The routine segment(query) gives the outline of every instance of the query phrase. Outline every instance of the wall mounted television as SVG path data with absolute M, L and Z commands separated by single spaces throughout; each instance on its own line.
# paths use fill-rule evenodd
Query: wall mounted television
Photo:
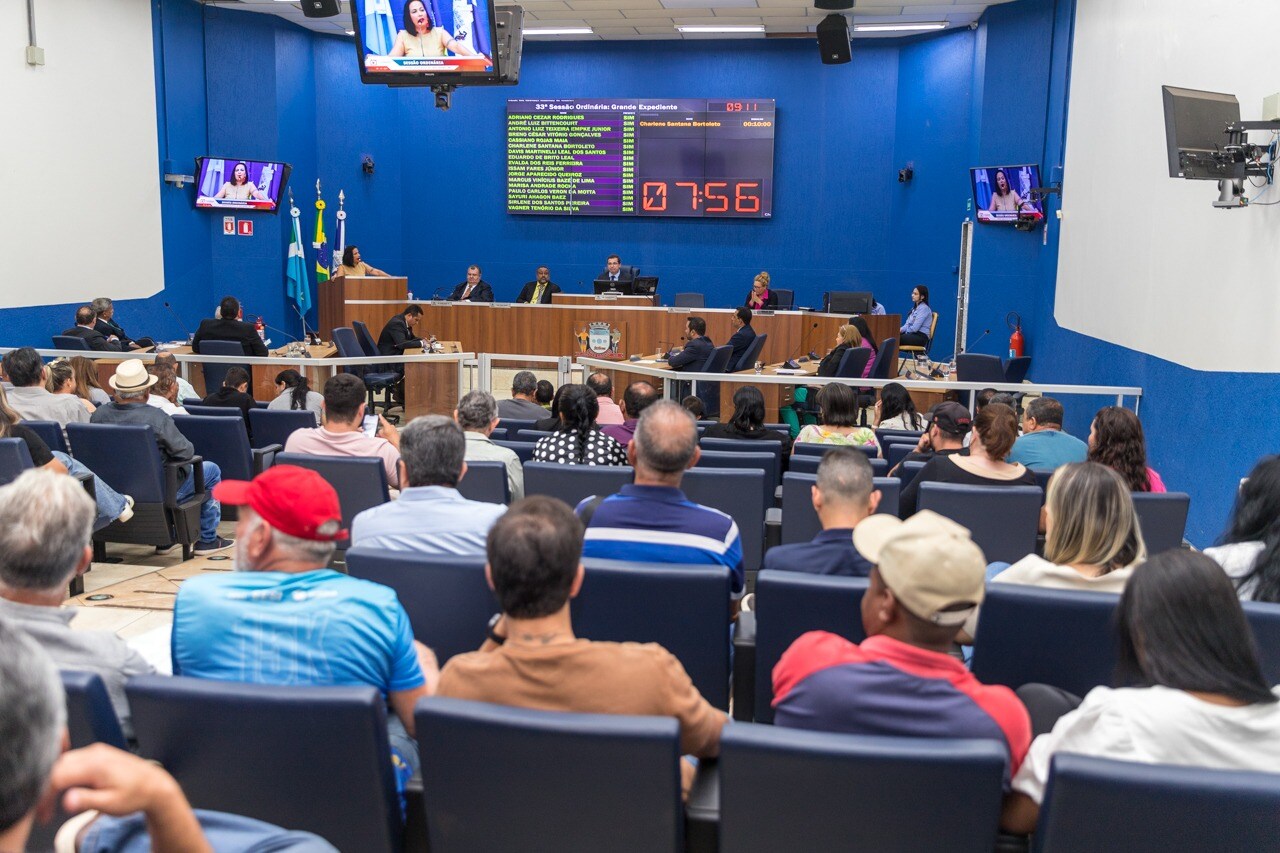
M 364 83 L 415 86 L 499 82 L 494 35 L 497 31 L 493 0 L 350 0 L 361 78 Z
M 281 162 L 205 156 L 197 158 L 196 207 L 208 209 L 255 210 L 277 213 L 281 196 L 291 171 L 291 165 Z
M 1041 187 L 1039 166 L 1033 165 L 1020 165 L 971 168 L 971 177 L 974 208 L 978 222 L 1018 222 L 1020 212 L 1024 220 L 1030 219 L 1035 220 L 1044 219 L 1043 200 L 1030 198 L 1030 189 Z

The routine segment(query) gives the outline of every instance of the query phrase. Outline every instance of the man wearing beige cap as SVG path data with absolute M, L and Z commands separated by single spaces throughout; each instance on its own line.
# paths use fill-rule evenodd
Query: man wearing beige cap
M 118 366 L 109 383 L 115 391 L 115 401 L 99 406 L 91 417 L 91 424 L 135 424 L 151 426 L 161 453 L 166 463 L 190 462 L 194 455 L 194 446 L 177 428 L 171 416 L 147 403 L 150 388 L 157 382 L 157 377 L 149 373 L 140 359 L 127 359 Z M 215 463 L 203 460 L 202 467 L 205 490 L 200 519 L 201 538 L 194 548 L 195 555 L 212 554 L 230 547 L 234 540 L 218 537 L 217 529 L 221 516 L 221 506 L 213 496 L 214 489 L 221 480 L 221 471 Z M 191 466 L 185 465 L 178 470 L 179 486 L 175 497 L 179 503 L 194 496 L 194 478 Z
M 945 738 L 994 738 L 1005 744 L 1010 757 L 1005 783 L 1020 765 L 1030 745 L 1030 723 L 1026 709 L 1008 687 L 981 685 L 952 654 L 956 634 L 984 597 L 985 559 L 965 528 L 926 509 L 904 522 L 887 515 L 875 515 L 858 524 L 853 533 L 854 546 L 874 564 L 860 610 L 866 637 L 859 645 L 827 631 L 813 631 L 800 636 L 783 655 L 773 670 L 775 723 L 782 726 L 861 734 Z

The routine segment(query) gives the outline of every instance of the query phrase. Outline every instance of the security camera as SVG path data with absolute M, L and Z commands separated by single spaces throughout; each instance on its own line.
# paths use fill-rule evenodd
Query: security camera
M 363 155 L 362 160 L 362 169 L 365 174 L 372 175 L 375 170 L 375 164 L 373 158 L 369 155 Z

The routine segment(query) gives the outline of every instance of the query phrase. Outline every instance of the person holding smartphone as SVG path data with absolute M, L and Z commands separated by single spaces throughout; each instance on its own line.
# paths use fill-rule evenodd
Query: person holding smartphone
M 395 427 L 379 415 L 369 415 L 366 411 L 366 394 L 363 380 L 351 374 L 337 374 L 326 381 L 323 392 L 324 425 L 313 429 L 300 429 L 291 434 L 285 446 L 285 452 L 323 455 L 377 457 L 382 460 L 390 487 L 399 489 L 399 434 Z

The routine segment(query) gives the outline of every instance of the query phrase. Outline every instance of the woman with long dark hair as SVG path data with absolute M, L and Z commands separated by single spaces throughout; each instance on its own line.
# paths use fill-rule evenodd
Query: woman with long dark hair
M 911 295 L 913 306 L 911 311 L 900 328 L 900 345 L 926 347 L 929 343 L 934 313 L 928 303 L 929 297 L 929 291 L 927 286 L 921 284 L 914 288 Z
M 917 411 L 914 401 L 905 387 L 893 381 L 882 388 L 880 397 L 875 406 L 875 428 L 880 429 L 887 429 L 917 431 L 923 431 L 926 425 L 924 420 Z
M 859 331 L 862 341 L 861 345 L 872 350 L 873 356 L 879 352 L 878 344 L 867 323 L 864 317 L 858 315 L 850 318 L 849 324 L 853 326 Z
M 1145 763 L 1273 772 L 1280 766 L 1280 701 L 1263 676 L 1253 636 L 1230 581 L 1210 557 L 1177 548 L 1155 556 L 1133 573 L 1121 598 L 1117 613 L 1119 644 L 1117 683 L 1137 686 L 1093 689 L 1076 708 L 1060 717 L 1049 732 L 1036 738 L 1012 782 L 1013 794 L 1007 799 L 1001 824 L 1008 832 L 1025 833 L 1034 829 L 1054 753 L 1067 752 Z
M 733 398 L 734 412 L 727 423 L 718 423 L 708 426 L 703 435 L 708 438 L 745 439 L 750 440 L 781 441 L 784 456 L 790 453 L 791 439 L 789 434 L 764 428 L 766 413 L 764 398 L 760 390 L 754 386 L 743 386 L 735 392 Z
M 1228 529 L 1220 539 L 1220 545 L 1205 549 L 1204 553 L 1219 563 L 1228 576 L 1235 582 L 1238 595 L 1243 600 L 1280 602 L 1280 456 L 1266 456 L 1257 463 L 1239 490 Z
M 323 414 L 323 395 L 310 389 L 309 380 L 295 369 L 286 369 L 279 372 L 274 379 L 278 396 L 268 403 L 268 410 L 307 410 L 315 414 L 317 425 L 322 424 Z
M 579 465 L 602 466 L 627 464 L 626 451 L 615 439 L 601 432 L 596 424 L 599 409 L 597 395 L 587 385 L 567 385 L 562 388 L 559 404 L 560 427 L 556 432 L 537 441 L 533 453 L 534 461 Z
M 1099 410 L 1091 426 L 1088 442 L 1088 461 L 1098 462 L 1116 470 L 1134 492 L 1146 492 L 1161 493 L 1166 492 L 1166 488 L 1158 473 L 1147 466 L 1145 439 L 1141 423 L 1136 414 L 1122 407 L 1111 406 Z

